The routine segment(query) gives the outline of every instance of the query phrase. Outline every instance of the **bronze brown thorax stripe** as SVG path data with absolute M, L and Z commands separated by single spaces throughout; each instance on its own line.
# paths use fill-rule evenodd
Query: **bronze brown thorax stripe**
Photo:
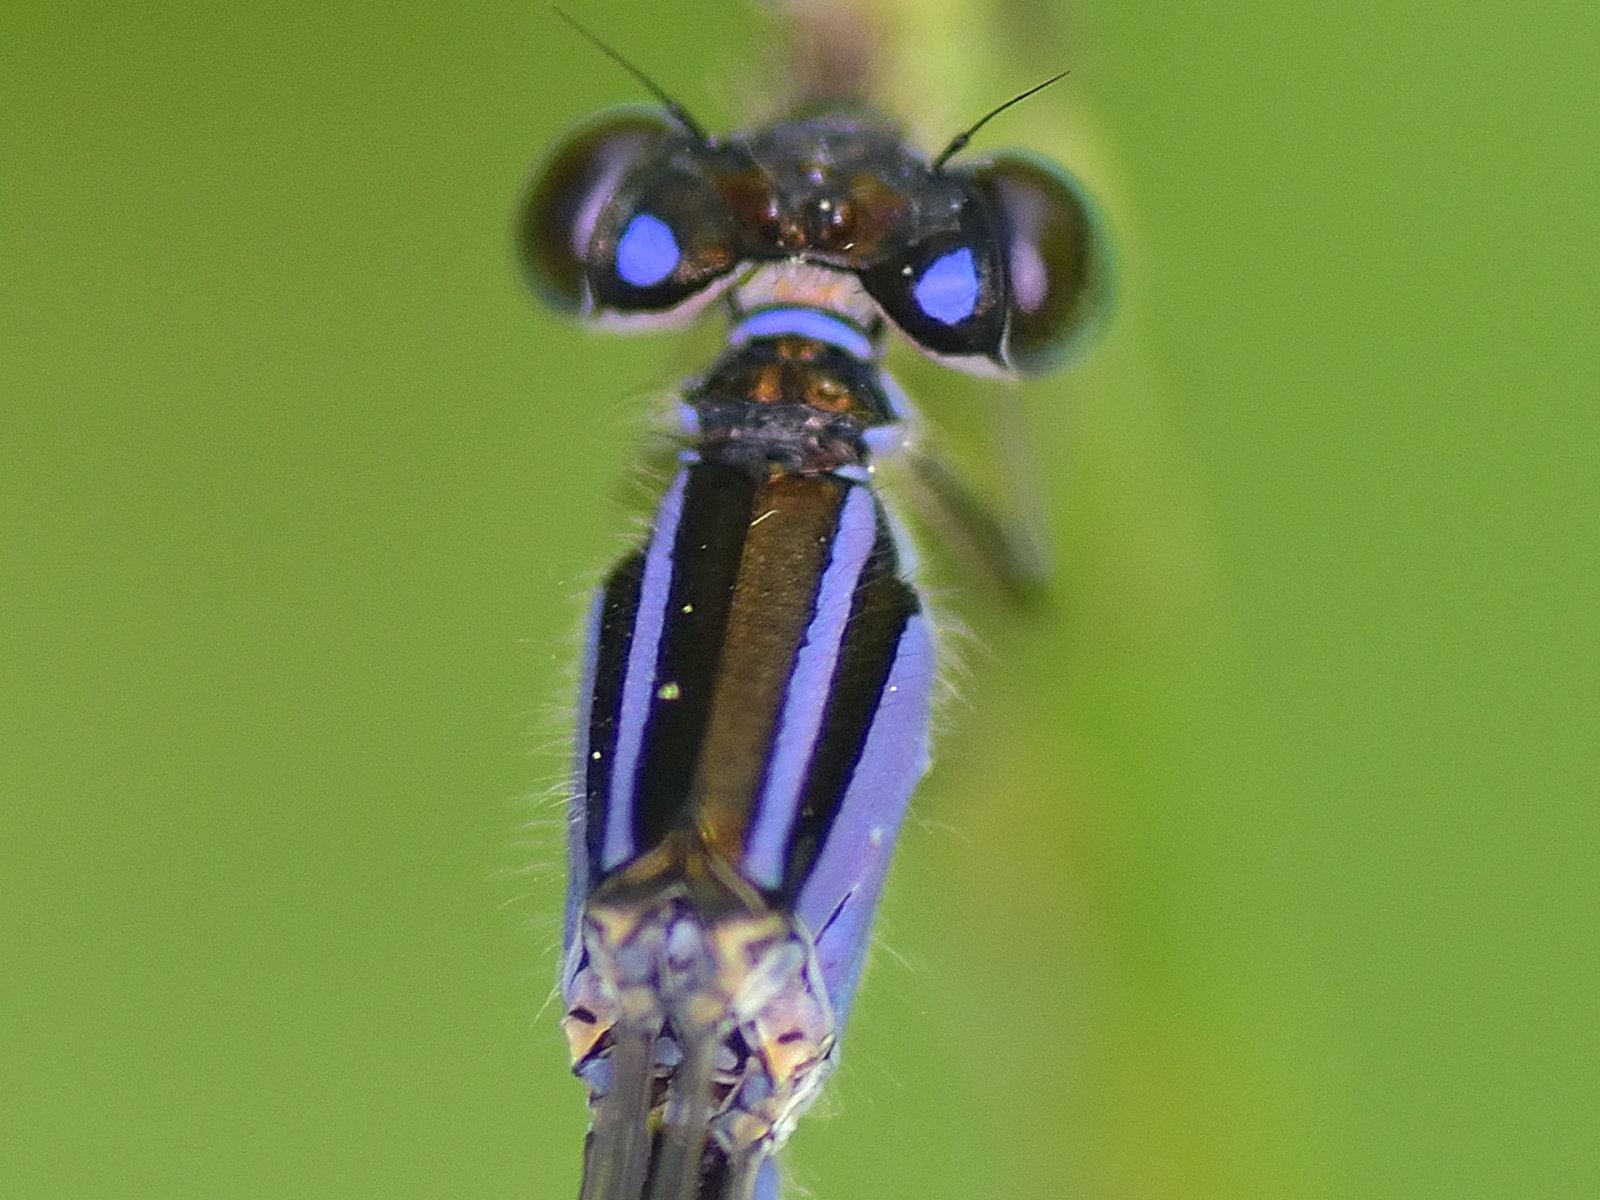
M 773 744 L 789 678 L 812 617 L 820 578 L 829 560 L 844 497 L 850 485 L 836 476 L 779 476 L 763 481 L 754 494 L 750 526 L 741 558 L 707 726 L 695 779 L 692 802 L 695 819 L 707 845 L 731 864 L 739 861 Z

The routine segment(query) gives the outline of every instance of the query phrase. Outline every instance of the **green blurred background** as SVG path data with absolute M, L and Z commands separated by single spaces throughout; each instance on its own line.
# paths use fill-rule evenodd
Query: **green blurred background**
M 1040 620 L 957 604 L 971 632 L 936 771 L 908 828 L 837 1084 L 792 1146 L 793 1177 L 819 1199 L 1599 1196 L 1600 658 L 1595 628 L 1600 11 L 1592 4 L 1083 0 L 999 17 L 977 4 L 920 4 L 927 46 L 900 78 L 921 121 L 960 122 L 1066 64 L 1074 74 L 984 136 L 1046 146 L 1083 169 L 1111 212 L 1122 254 L 1121 309 L 1100 352 L 1066 379 L 1024 389 L 1058 544 L 1060 603 Z M 0 1186 L 3 1197 L 574 1197 L 584 1116 L 548 1000 L 561 895 L 559 794 L 581 593 L 629 539 L 648 492 L 633 463 L 658 394 L 698 361 L 679 339 L 604 340 L 564 327 L 526 302 L 509 259 L 508 212 L 530 161 L 565 124 L 639 91 L 537 4 L 5 4 L 0 23 Z M 720 128 L 749 116 L 771 31 L 733 1 L 658 8 L 612 0 L 572 6 Z M 982 431 L 973 388 L 913 370 L 916 390 L 963 445 Z

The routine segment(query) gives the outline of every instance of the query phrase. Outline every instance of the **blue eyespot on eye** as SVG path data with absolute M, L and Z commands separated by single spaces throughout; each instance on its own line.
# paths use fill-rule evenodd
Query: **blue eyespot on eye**
M 914 300 L 925 315 L 945 325 L 954 325 L 971 316 L 976 307 L 979 294 L 979 281 L 972 252 L 969 248 L 963 248 L 943 255 L 934 261 L 922 275 L 913 288 Z
M 618 242 L 616 260 L 618 274 L 625 283 L 638 288 L 652 287 L 671 276 L 682 256 L 673 233 L 666 223 L 648 213 L 632 217 Z

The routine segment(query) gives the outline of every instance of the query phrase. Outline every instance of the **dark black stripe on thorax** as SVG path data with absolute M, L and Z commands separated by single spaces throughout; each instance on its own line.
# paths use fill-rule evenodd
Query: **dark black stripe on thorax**
M 921 610 L 917 594 L 901 576 L 895 540 L 881 506 L 876 506 L 876 539 L 855 591 L 841 649 L 786 852 L 782 895 L 791 901 L 802 886 L 838 812 L 859 761 L 896 657 L 907 621 Z
M 662 640 L 655 667 L 656 694 L 652 696 L 636 777 L 634 819 L 636 857 L 644 853 L 686 817 L 694 774 L 702 747 L 744 544 L 747 534 L 758 480 L 749 470 L 704 462 L 689 467 L 681 517 L 673 547 L 673 572 L 666 603 Z

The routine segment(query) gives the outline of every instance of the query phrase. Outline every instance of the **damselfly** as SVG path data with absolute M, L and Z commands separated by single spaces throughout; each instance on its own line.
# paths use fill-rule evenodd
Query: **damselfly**
M 584 1151 L 582 1200 L 776 1200 L 776 1153 L 833 1068 L 892 847 L 913 789 L 926 768 L 936 640 L 874 480 L 883 456 L 912 454 L 909 406 L 880 363 L 891 330 L 956 368 L 1016 377 L 1056 364 L 1092 321 L 1104 269 L 1090 207 L 1078 186 L 1057 167 L 1021 153 L 959 160 L 974 126 L 928 160 L 882 115 L 857 103 L 810 105 L 775 123 L 714 137 L 625 61 L 663 106 L 609 110 L 565 136 L 535 176 L 520 215 L 521 250 L 535 291 L 554 307 L 603 327 L 660 329 L 719 305 L 728 323 L 726 349 L 708 371 L 682 386 L 680 460 L 645 545 L 615 566 L 593 599 L 580 702 L 569 826 L 569 880 L 561 986 L 573 1070 L 586 1085 L 593 1124 Z M 926 494 L 960 520 L 975 510 L 939 471 Z

